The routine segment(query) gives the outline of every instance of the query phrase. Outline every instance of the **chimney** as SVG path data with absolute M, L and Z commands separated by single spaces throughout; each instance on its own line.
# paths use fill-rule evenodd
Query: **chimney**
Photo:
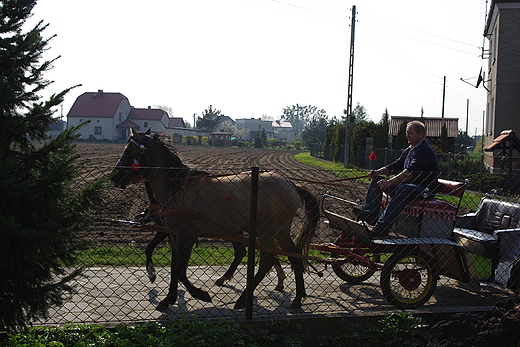
M 103 90 L 99 89 L 97 94 L 98 94 L 99 97 L 102 96 L 103 92 Z
M 151 109 L 151 106 L 148 106 L 148 109 Z

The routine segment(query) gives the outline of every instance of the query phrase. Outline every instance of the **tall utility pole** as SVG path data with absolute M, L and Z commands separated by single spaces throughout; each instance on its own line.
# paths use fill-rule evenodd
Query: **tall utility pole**
M 347 167 L 349 163 L 350 159 L 349 153 L 350 147 L 350 128 L 352 113 L 352 93 L 353 77 L 354 55 L 355 24 L 356 6 L 354 5 L 352 6 L 351 27 L 350 52 L 349 65 L 348 93 L 346 115 L 345 126 L 346 124 L 345 133 L 344 156 L 344 166 Z
M 445 100 L 445 96 L 446 80 L 446 76 L 444 76 L 443 91 L 442 108 L 442 118 L 444 118 L 444 112 Z
M 467 103 L 466 118 L 466 128 L 465 133 L 466 131 L 466 136 L 470 136 L 468 134 L 468 128 L 469 112 L 469 99 L 467 99 Z

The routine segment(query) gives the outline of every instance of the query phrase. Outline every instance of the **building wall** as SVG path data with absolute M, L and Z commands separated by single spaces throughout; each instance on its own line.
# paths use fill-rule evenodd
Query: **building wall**
M 122 100 L 117 109 L 113 117 L 109 118 L 94 117 L 90 116 L 81 117 L 68 117 L 67 121 L 70 126 L 77 126 L 90 119 L 92 121 L 79 129 L 80 138 L 78 139 L 87 140 L 93 134 L 96 139 L 101 140 L 107 139 L 113 141 L 127 137 L 125 136 L 122 137 L 120 132 L 115 126 L 128 118 L 127 117 L 131 110 L 131 106 L 128 100 Z M 101 134 L 95 134 L 95 127 L 101 127 Z
M 500 135 L 501 131 L 511 129 L 515 131 L 520 131 L 520 47 L 520 3 L 504 3 L 496 2 L 494 9 L 497 13 L 492 19 L 486 31 L 489 42 L 489 53 L 487 84 L 488 91 L 484 131 L 485 135 L 484 140 L 485 145 L 489 144 Z M 497 166 L 493 157 L 485 156 L 485 163 L 490 167 Z
M 249 129 L 249 133 L 244 136 L 244 140 L 250 142 L 254 141 L 257 132 L 263 129 L 265 130 L 267 138 L 273 138 L 274 136 L 273 129 L 271 121 L 263 121 L 259 118 L 245 118 L 241 119 L 236 119 L 235 124 L 238 129 Z
M 291 129 L 293 128 L 274 127 L 274 136 L 277 140 L 282 141 L 284 141 L 288 143 L 294 142 L 295 136 L 296 133 Z
M 79 139 L 86 140 L 92 135 L 98 140 L 108 140 L 113 141 L 115 135 L 114 131 L 115 127 L 113 124 L 113 118 L 108 118 L 94 117 L 88 118 L 74 117 L 70 117 L 69 122 L 70 126 L 77 126 L 86 121 L 90 119 L 90 122 L 81 127 L 78 132 L 81 136 L 80 135 Z
M 168 117 L 166 113 L 164 113 L 162 119 L 160 120 L 150 120 L 136 119 L 132 119 L 130 120 L 139 126 L 141 131 L 145 131 L 151 128 L 151 132 L 165 132 L 167 128 L 168 122 Z

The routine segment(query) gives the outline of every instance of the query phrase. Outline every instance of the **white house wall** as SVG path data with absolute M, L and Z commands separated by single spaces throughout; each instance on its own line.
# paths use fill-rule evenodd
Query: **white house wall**
M 84 122 L 90 120 L 90 122 L 86 124 L 79 129 L 80 139 L 86 140 L 92 135 L 98 140 L 115 140 L 115 133 L 114 118 L 102 118 L 94 117 L 90 118 L 70 117 L 67 123 L 71 126 L 77 126 Z

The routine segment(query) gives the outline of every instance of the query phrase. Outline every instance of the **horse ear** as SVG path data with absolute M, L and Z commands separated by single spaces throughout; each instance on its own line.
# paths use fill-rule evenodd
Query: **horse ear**
M 151 133 L 151 126 L 145 133 L 145 135 L 150 135 Z
M 130 126 L 130 137 L 135 137 L 136 133 L 132 126 Z

